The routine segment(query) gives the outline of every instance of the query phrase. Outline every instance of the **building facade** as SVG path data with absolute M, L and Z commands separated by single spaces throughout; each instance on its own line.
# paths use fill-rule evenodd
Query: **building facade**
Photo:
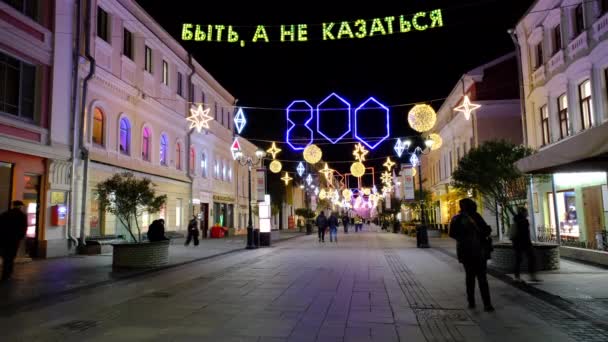
M 540 240 L 558 241 L 580 247 L 604 249 L 608 210 L 608 194 L 606 176 L 608 168 L 608 96 L 607 88 L 608 68 L 608 2 L 575 0 L 561 1 L 537 0 L 517 25 L 516 34 L 520 50 L 525 97 L 525 131 L 528 145 L 537 150 L 535 154 L 516 163 L 522 172 L 546 176 L 534 178 L 531 191 L 535 232 Z
M 513 52 L 471 70 L 462 76 L 437 112 L 437 122 L 431 133 L 437 133 L 441 138 L 441 144 L 433 145 L 428 154 L 422 154 L 421 166 L 423 188 L 431 191 L 433 204 L 427 212 L 432 223 L 448 225 L 452 217 L 459 212 L 458 200 L 474 194 L 460 193 L 451 186 L 453 172 L 456 168 L 460 159 L 470 150 L 489 140 L 506 140 L 518 144 L 522 143 L 522 131 L 516 56 Z M 480 213 L 492 227 L 494 232 L 498 234 L 499 223 L 492 211 L 493 203 L 485 203 L 478 197 Z M 454 109 L 463 104 L 464 96 L 468 96 L 471 102 L 481 106 L 470 114 L 469 118 Z M 419 177 L 415 177 L 417 183 Z

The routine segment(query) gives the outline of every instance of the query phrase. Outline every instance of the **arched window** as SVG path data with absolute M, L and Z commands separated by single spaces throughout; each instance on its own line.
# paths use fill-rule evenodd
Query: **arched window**
M 164 166 L 167 166 L 168 143 L 168 142 L 166 134 L 162 134 L 160 138 L 160 164 Z
M 151 133 L 149 127 L 145 127 L 143 131 L 142 138 L 142 159 L 148 161 L 150 161 L 150 153 Z
M 207 176 L 207 161 L 206 154 L 204 153 L 202 153 L 201 158 L 201 166 L 202 176 L 206 178 Z
M 94 109 L 93 119 L 92 142 L 98 145 L 104 145 L 104 113 L 98 108 Z
M 192 147 L 190 148 L 189 159 L 189 170 L 190 174 L 194 175 L 195 171 L 195 151 L 194 147 Z
M 181 145 L 178 141 L 176 144 L 176 151 L 175 162 L 176 168 L 177 170 L 181 170 L 182 166 L 181 165 Z
M 121 153 L 124 154 L 129 155 L 130 153 L 131 131 L 131 127 L 129 122 L 127 118 L 122 118 L 120 121 L 120 135 L 119 148 Z

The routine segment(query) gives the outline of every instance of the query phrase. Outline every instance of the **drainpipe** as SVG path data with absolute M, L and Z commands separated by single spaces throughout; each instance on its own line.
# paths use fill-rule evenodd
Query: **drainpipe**
M 72 232 L 73 226 L 76 220 L 75 210 L 73 210 L 76 206 L 76 202 L 74 194 L 74 190 L 76 186 L 75 181 L 77 154 L 77 143 L 76 136 L 78 135 L 76 122 L 77 118 L 78 84 L 80 52 L 81 16 L 81 0 L 76 0 L 76 6 L 75 45 L 73 48 L 73 62 L 72 79 L 71 102 L 71 106 L 70 108 L 72 116 L 71 120 L 72 142 L 71 155 L 70 187 L 69 196 L 70 210 L 69 223 L 67 231 L 68 240 L 73 244 L 69 244 L 69 249 L 78 244 L 78 240 L 73 236 Z
M 191 145 L 192 135 L 195 129 L 190 129 L 187 138 L 187 166 L 186 164 L 187 175 L 190 181 L 190 200 L 191 206 L 190 217 L 194 214 L 194 205 L 193 201 L 194 191 L 194 178 L 191 174 L 190 166 L 191 162 Z M 192 83 L 193 76 L 195 72 L 195 68 L 192 61 L 192 55 L 188 52 L 188 64 L 192 70 L 188 76 L 188 100 L 189 102 L 187 106 L 191 106 L 194 100 L 193 81 Z M 186 110 L 186 115 L 188 115 L 188 107 Z M 194 156 L 194 160 L 196 160 L 196 156 Z M 188 221 L 191 219 L 189 218 Z
M 86 112 L 86 100 L 88 88 L 88 83 L 95 73 L 96 63 L 94 58 L 91 54 L 90 48 L 91 42 L 91 12 L 92 0 L 87 0 L 85 19 L 85 57 L 89 60 L 90 66 L 89 72 L 83 81 L 81 105 L 81 122 L 79 136 L 80 149 L 83 162 L 83 186 L 81 202 L 80 233 L 80 245 L 82 246 L 86 245 L 84 236 L 85 232 L 86 204 L 87 200 L 88 171 L 89 163 L 89 151 L 85 145 L 84 136 Z
M 523 78 L 522 61 L 521 50 L 519 45 L 517 39 L 516 33 L 514 29 L 510 29 L 506 32 L 508 32 L 512 40 L 515 47 L 516 53 L 518 72 L 518 76 L 520 92 L 520 106 L 521 116 L 523 145 L 528 145 L 527 140 L 528 142 L 526 130 L 527 125 L 526 120 L 526 112 L 524 100 L 525 96 Z

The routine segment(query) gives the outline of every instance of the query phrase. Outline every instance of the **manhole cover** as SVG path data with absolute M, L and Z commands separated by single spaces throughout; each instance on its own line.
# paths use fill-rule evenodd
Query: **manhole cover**
M 415 314 L 420 321 L 431 320 L 452 321 L 450 322 L 465 321 L 470 321 L 470 317 L 468 315 L 464 310 L 454 309 L 428 309 L 414 309 Z
M 55 329 L 64 330 L 66 330 L 72 332 L 82 332 L 95 327 L 99 325 L 99 322 L 95 321 L 81 320 L 75 320 L 56 326 Z

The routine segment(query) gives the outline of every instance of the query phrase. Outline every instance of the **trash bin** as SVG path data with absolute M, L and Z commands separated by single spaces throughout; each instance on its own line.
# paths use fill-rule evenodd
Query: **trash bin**
M 417 247 L 420 248 L 429 248 L 428 235 L 427 227 L 424 225 L 420 224 L 416 226 L 416 235 Z
M 306 235 L 311 235 L 312 233 L 312 224 L 308 223 L 306 225 Z
M 253 244 L 256 248 L 260 246 L 260 230 L 258 229 L 254 229 L 253 232 Z
M 397 221 L 393 223 L 393 233 L 399 233 L 400 231 L 400 223 L 401 222 Z

